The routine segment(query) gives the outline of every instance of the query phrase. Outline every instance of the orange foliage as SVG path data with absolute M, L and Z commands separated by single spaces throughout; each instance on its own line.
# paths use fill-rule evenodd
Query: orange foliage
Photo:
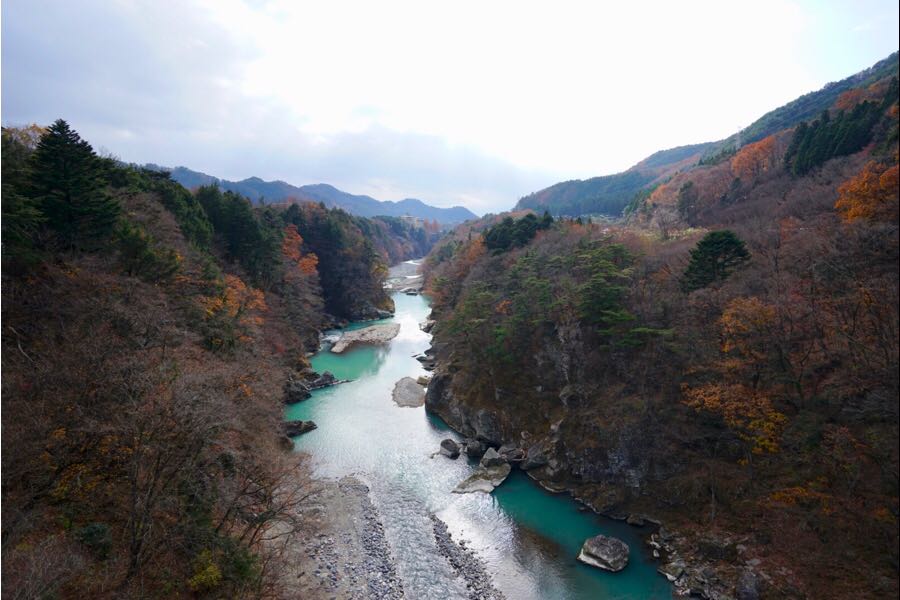
M 724 311 L 720 321 L 722 336 L 722 350 L 726 353 L 736 353 L 755 360 L 763 360 L 768 352 L 764 341 L 769 337 L 770 331 L 776 320 L 776 307 L 764 303 L 756 297 L 736 298 L 730 302 Z
M 203 297 L 200 302 L 204 309 L 208 318 L 224 317 L 239 325 L 246 326 L 263 324 L 263 319 L 260 313 L 268 310 L 263 293 L 259 290 L 247 286 L 239 277 L 232 275 L 225 275 L 225 287 L 221 295 L 214 297 Z
M 840 95 L 834 105 L 837 110 L 849 110 L 864 99 L 865 91 L 860 88 L 848 89 Z
M 309 276 L 317 274 L 318 257 L 314 253 L 310 253 L 303 255 L 301 249 L 303 240 L 294 224 L 289 224 L 284 229 L 284 236 L 282 246 L 282 254 L 286 262 L 290 265 L 296 265 L 297 269 L 304 275 Z
M 776 141 L 773 135 L 744 147 L 732 158 L 731 167 L 735 176 L 745 179 L 755 178 L 775 167 L 774 153 L 775 155 Z
M 778 452 L 780 435 L 786 421 L 786 416 L 774 408 L 769 397 L 760 391 L 751 389 L 739 384 L 712 383 L 693 388 L 683 384 L 682 391 L 686 404 L 694 409 L 707 411 L 721 416 L 727 426 L 734 431 L 743 440 L 749 443 L 752 454 L 774 453 Z
M 839 197 L 835 205 L 845 221 L 850 222 L 861 219 L 896 222 L 898 218 L 898 164 L 889 167 L 874 161 L 869 161 L 859 174 L 842 184 L 839 189 Z
M 313 252 L 301 257 L 297 264 L 300 271 L 306 275 L 312 275 L 317 274 L 318 257 Z
M 294 224 L 289 224 L 283 229 L 282 255 L 287 259 L 294 262 L 298 262 L 301 257 L 301 248 L 303 240 Z

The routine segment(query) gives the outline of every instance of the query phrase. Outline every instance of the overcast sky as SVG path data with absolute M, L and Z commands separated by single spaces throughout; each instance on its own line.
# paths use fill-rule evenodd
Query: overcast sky
M 479 213 L 510 209 L 520 196 L 564 179 L 583 178 L 622 171 L 658 149 L 724 138 L 779 105 L 873 64 L 898 48 L 898 1 L 794 2 L 784 0 L 621 2 L 514 1 L 378 2 L 227 0 L 80 0 L 74 1 L 4 0 L 2 4 L 2 124 L 48 123 L 62 116 L 96 147 L 126 160 L 185 166 L 231 180 L 255 175 L 299 184 L 328 182 L 344 190 L 392 200 L 415 196 L 440 207 L 461 204 Z

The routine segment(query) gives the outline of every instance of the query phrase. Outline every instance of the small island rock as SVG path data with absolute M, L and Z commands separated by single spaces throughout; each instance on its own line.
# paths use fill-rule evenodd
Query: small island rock
M 629 548 L 625 542 L 616 538 L 602 535 L 597 535 L 585 541 L 578 556 L 578 560 L 585 563 L 608 571 L 617 572 L 625 568 L 628 562 Z
M 404 407 L 419 407 L 424 405 L 425 401 L 425 390 L 416 380 L 410 377 L 404 377 L 395 384 L 392 394 L 393 401 L 399 406 Z
M 336 353 L 342 353 L 350 347 L 357 344 L 366 343 L 375 344 L 387 342 L 396 337 L 400 329 L 400 323 L 388 323 L 390 324 L 375 325 L 343 333 L 340 339 L 331 347 L 331 352 Z

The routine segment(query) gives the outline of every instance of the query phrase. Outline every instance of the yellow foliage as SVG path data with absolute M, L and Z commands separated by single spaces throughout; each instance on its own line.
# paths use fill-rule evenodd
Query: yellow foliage
M 222 577 L 221 571 L 213 559 L 212 553 L 208 550 L 203 550 L 194 562 L 194 574 L 187 582 L 189 588 L 195 592 L 201 592 L 210 590 L 216 587 L 221 583 Z
M 900 170 L 896 164 L 890 167 L 871 160 L 861 172 L 840 186 L 838 199 L 835 206 L 845 221 L 850 222 L 862 219 L 896 222 L 898 217 L 898 177 Z
M 760 391 L 750 389 L 740 384 L 712 383 L 696 387 L 682 386 L 682 392 L 686 404 L 694 409 L 710 412 L 721 416 L 726 425 L 731 429 L 743 440 L 749 443 L 751 452 L 755 454 L 774 453 L 779 452 L 779 439 L 787 419 L 785 415 L 774 408 L 769 397 Z

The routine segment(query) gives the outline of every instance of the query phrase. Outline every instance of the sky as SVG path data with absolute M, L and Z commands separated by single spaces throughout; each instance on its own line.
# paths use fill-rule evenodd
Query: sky
M 899 48 L 897 0 L 808 1 L 758 0 L 752 2 L 702 1 L 554 2 L 502 1 L 303 2 L 284 0 L 3 0 L 2 5 L 2 124 L 48 123 L 63 117 L 98 150 L 130 162 L 184 166 L 225 179 L 281 179 L 297 185 L 322 182 L 384 200 L 416 197 L 436 206 L 464 205 L 479 214 L 510 209 L 520 197 L 559 181 L 621 172 L 659 149 L 724 138 L 789 100 L 870 66 Z

